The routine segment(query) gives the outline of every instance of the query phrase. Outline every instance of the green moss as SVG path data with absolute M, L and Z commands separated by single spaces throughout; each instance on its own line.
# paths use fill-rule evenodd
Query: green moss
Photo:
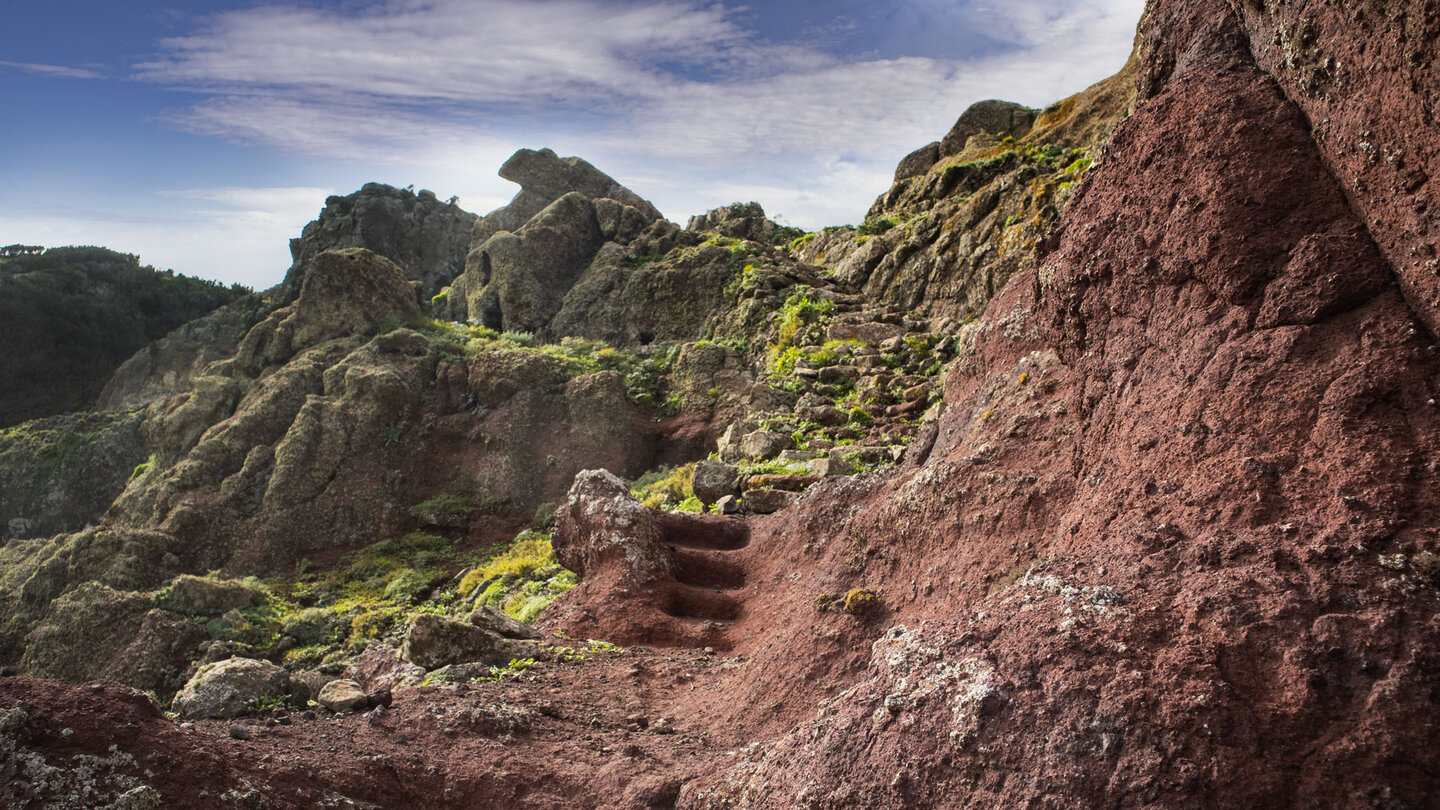
M 812 232 L 810 233 L 805 233 L 791 240 L 787 246 L 792 250 L 796 250 L 812 241 L 816 237 L 816 233 Z
M 133 470 L 131 476 L 132 481 L 148 473 L 155 463 L 156 457 L 153 453 L 145 461 L 137 465 Z
M 696 511 L 693 509 L 682 510 L 681 505 L 694 498 L 691 488 L 691 479 L 696 465 L 691 463 L 673 467 L 663 467 L 650 472 L 630 483 L 631 492 L 644 506 L 667 511 Z
M 813 298 L 810 294 L 811 288 L 801 286 L 790 295 L 780 309 L 776 335 L 766 351 L 771 371 L 778 371 L 778 364 L 788 349 L 797 344 L 802 331 L 813 327 L 817 330 L 825 324 L 834 313 L 834 303 L 828 300 Z M 793 362 L 789 368 L 793 372 Z
M 489 582 L 475 600 L 475 606 L 492 605 L 522 621 L 529 622 L 558 596 L 573 587 L 579 581 L 573 573 L 560 567 L 555 559 L 549 535 L 527 530 L 517 537 L 508 549 L 485 564 L 469 572 L 461 581 L 458 592 L 466 595 L 485 583 Z
M 411 508 L 411 515 L 419 519 L 439 523 L 457 523 L 467 520 L 478 508 L 478 504 L 471 497 L 449 494 L 440 494 L 427 499 Z

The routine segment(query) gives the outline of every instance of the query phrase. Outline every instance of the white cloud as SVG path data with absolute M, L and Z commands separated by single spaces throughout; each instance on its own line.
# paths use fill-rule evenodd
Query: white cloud
M 0 67 L 7 67 L 16 69 L 32 74 L 60 78 L 89 79 L 103 78 L 103 74 L 89 69 L 46 64 L 0 61 Z
M 968 59 L 843 57 L 826 50 L 832 41 L 775 43 L 738 24 L 740 8 L 689 0 L 394 0 L 345 10 L 277 4 L 216 15 L 192 35 L 163 41 L 163 54 L 135 68 L 142 79 L 196 92 L 200 99 L 170 119 L 191 132 L 372 169 L 375 179 L 460 195 L 465 208 L 483 213 L 507 200 L 515 188 L 495 177 L 495 170 L 515 148 L 549 146 L 564 154 L 580 154 L 657 204 L 675 220 L 736 199 L 755 199 L 806 228 L 858 219 L 889 183 L 896 162 L 912 149 L 943 136 L 960 112 L 973 101 L 995 97 L 1041 106 L 1105 77 L 1124 64 L 1144 0 L 884 0 L 866 14 L 896 28 L 892 42 L 951 30 L 993 45 L 984 56 Z M 230 222 L 258 218 L 267 201 L 252 198 Z M 301 218 L 277 241 L 295 235 L 324 199 L 316 195 Z
M 34 209 L 0 218 L 0 234 L 14 234 L 15 240 L 50 247 L 75 244 L 104 245 L 139 255 L 143 264 L 262 289 L 279 282 L 290 263 L 288 241 L 323 208 L 325 198 L 337 191 L 323 188 L 223 188 L 162 191 L 154 205 L 143 206 L 153 214 L 141 217 L 124 211 L 93 209 Z

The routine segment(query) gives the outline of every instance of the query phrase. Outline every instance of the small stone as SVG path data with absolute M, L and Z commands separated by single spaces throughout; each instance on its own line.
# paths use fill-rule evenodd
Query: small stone
M 652 724 L 650 730 L 657 734 L 665 735 L 672 734 L 676 731 L 673 719 L 666 717 L 661 717 Z
M 839 383 L 854 380 L 860 376 L 860 370 L 854 367 L 841 365 L 827 367 L 820 370 L 818 376 L 819 382 L 827 384 Z
M 396 742 L 401 745 L 407 744 L 408 738 L 406 734 L 402 733 L 396 735 Z
M 244 741 L 248 741 L 252 739 L 252 734 L 248 729 L 238 726 L 232 726 L 229 730 L 229 736 L 233 739 Z
M 849 475 L 855 472 L 853 465 L 843 459 L 834 456 L 808 461 L 807 468 L 812 474 L 823 477 L 842 475 Z
M 331 711 L 337 713 L 347 713 L 365 708 L 368 704 L 368 698 L 358 683 L 352 680 L 338 679 L 326 684 L 321 690 L 316 701 Z
M 733 515 L 741 513 L 739 499 L 732 495 L 727 495 L 717 501 L 717 505 L 722 515 Z

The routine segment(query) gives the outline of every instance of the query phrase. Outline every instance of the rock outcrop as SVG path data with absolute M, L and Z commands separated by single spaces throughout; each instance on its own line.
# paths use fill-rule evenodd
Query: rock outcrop
M 272 312 L 275 306 L 260 295 L 251 295 L 223 306 L 209 314 L 191 321 L 141 349 L 119 366 L 102 389 L 94 406 L 95 411 L 134 410 L 166 397 L 187 393 L 196 377 L 200 376 L 208 365 L 232 357 L 246 333 Z
M 262 701 L 270 700 L 277 703 L 289 693 L 289 674 L 283 669 L 267 662 L 243 658 L 232 658 L 201 668 L 175 697 L 172 707 L 183 719 L 233 717 L 262 708 Z
M 1022 806 L 1051 801 L 1165 807 L 1302 804 L 1424 806 L 1438 793 L 1428 706 L 1439 674 L 1432 638 L 1440 607 L 1432 571 L 1438 510 L 1430 465 L 1440 434 L 1433 408 L 1436 362 L 1423 315 L 1405 300 L 1383 255 L 1329 170 L 1301 111 L 1254 61 L 1244 18 L 1222 1 L 1155 3 L 1142 26 L 1139 103 L 1043 245 L 1035 269 L 1017 274 L 990 306 L 946 391 L 946 414 L 903 473 L 873 489 L 811 494 L 753 540 L 786 564 L 816 553 L 811 583 L 881 582 L 889 629 L 855 662 L 865 675 L 820 704 L 820 715 L 685 788 L 679 807 Z M 805 629 L 747 665 L 778 673 L 795 660 L 818 660 L 830 646 Z M 799 601 L 760 598 L 746 610 L 780 616 Z M 772 683 L 753 699 L 793 701 Z
M 805 260 L 833 269 L 835 277 L 861 290 L 868 299 L 959 321 L 978 315 L 1012 275 L 1031 266 L 1034 245 L 1064 208 L 1074 189 L 1133 102 L 1134 63 L 1113 77 L 1039 112 L 1007 101 L 981 101 L 964 112 L 943 140 L 924 146 L 901 161 L 892 188 L 876 200 L 859 228 L 829 228 L 796 245 Z
M 104 774 L 84 800 L 113 807 L 124 794 L 200 807 L 222 790 L 252 805 L 584 808 L 1429 807 L 1439 795 L 1440 471 L 1439 365 L 1423 271 L 1434 133 L 1424 127 L 1439 24 L 1426 1 L 1373 3 L 1339 13 L 1328 4 L 1158 0 L 1147 7 L 1134 58 L 1119 77 L 1039 113 L 992 101 L 964 115 L 950 138 L 907 158 L 879 212 L 947 212 L 937 224 L 869 223 L 873 234 L 819 234 L 793 248 L 849 259 L 874 244 L 875 266 L 849 265 L 837 280 L 755 240 L 745 206 L 702 218 L 705 229 L 745 220 L 745 236 L 681 231 L 624 202 L 536 180 L 522 220 L 484 237 L 503 245 L 567 196 L 592 218 L 601 243 L 542 328 L 558 336 L 577 290 L 608 289 L 571 312 L 628 313 L 622 289 L 725 265 L 720 309 L 691 313 L 708 340 L 630 355 L 580 338 L 534 347 L 535 338 L 458 324 L 382 330 L 378 318 L 418 312 L 400 269 L 367 254 L 327 258 L 366 277 L 337 308 L 301 298 L 271 316 L 181 396 L 149 406 L 145 430 L 157 454 L 99 527 L 52 539 L 18 538 L 0 551 L 0 659 L 77 681 L 110 666 L 130 680 L 158 671 L 190 633 L 278 608 L 259 586 L 172 577 L 220 566 L 296 578 L 282 641 L 210 643 L 207 663 L 241 652 L 285 661 L 310 696 L 343 673 L 373 712 L 168 722 L 146 700 L 109 686 L 0 678 L 0 775 L 11 752 L 46 779 L 0 780 L 0 800 L 72 802 L 82 774 Z M 382 610 L 406 617 L 384 632 L 344 639 L 355 661 L 285 645 L 339 636 L 347 608 L 294 553 L 321 559 L 383 535 L 387 554 L 411 542 L 430 556 L 549 520 L 524 508 L 567 487 L 550 537 L 528 529 L 506 553 L 458 573 L 412 571 Z M 622 478 L 656 465 L 658 445 L 684 437 L 718 440 L 723 463 L 660 472 L 661 502 L 715 501 L 737 517 L 665 512 L 645 506 Z M 475 605 L 509 578 L 539 587 L 580 582 L 535 618 L 545 641 Z M 670 384 L 639 396 L 680 408 L 670 419 L 627 398 L 664 357 Z M 966 271 L 909 263 L 965 244 Z M 206 793 L 158 763 L 206 762 Z M 393 559 L 342 555 L 362 579 Z M 397 538 L 418 520 L 457 537 Z M 969 184 L 970 202 L 930 196 L 947 183 Z M 440 492 L 514 499 L 506 506 L 430 496 Z M 996 210 L 1037 219 L 996 230 Z M 598 327 L 644 344 L 639 333 L 600 318 Z M 546 660 L 506 665 L 531 644 Z M 1397 125 L 1368 119 L 1395 100 Z
M 358 191 L 346 196 L 330 196 L 318 218 L 305 226 L 300 237 L 290 240 L 293 262 L 282 287 L 284 301 L 293 300 L 299 293 L 299 277 L 316 257 L 327 251 L 349 248 L 365 248 L 396 263 L 408 278 L 419 282 L 427 301 L 463 271 L 471 233 L 479 217 L 460 208 L 452 201 L 443 203 L 429 190 L 413 191 L 369 182 Z
M 470 243 L 471 248 L 480 246 L 493 235 L 502 231 L 516 231 L 557 200 L 569 193 L 577 193 L 591 200 L 608 199 L 635 210 L 647 221 L 662 219 L 662 215 L 653 205 L 579 157 L 560 158 L 549 148 L 537 150 L 520 149 L 498 170 L 501 177 L 522 187 L 509 204 L 488 214 L 475 224 Z

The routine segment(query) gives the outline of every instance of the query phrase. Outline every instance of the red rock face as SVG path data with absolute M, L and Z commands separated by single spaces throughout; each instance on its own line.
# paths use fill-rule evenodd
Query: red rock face
M 1157 0 L 1142 26 L 1138 109 L 1119 130 L 1037 255 L 1036 271 L 1016 276 L 967 335 L 970 350 L 949 375 L 944 416 L 916 442 L 897 474 L 821 481 L 795 507 L 750 522 L 748 542 L 714 543 L 693 519 L 610 509 L 629 495 L 614 481 L 591 510 L 578 498 L 561 517 L 556 547 L 586 579 L 553 614 L 556 627 L 657 645 L 706 643 L 721 652 L 637 648 L 592 667 L 555 665 L 533 681 L 478 686 L 476 692 L 396 691 L 394 709 L 378 716 L 256 729 L 244 745 L 207 720 L 189 740 L 155 716 L 107 708 L 116 728 L 133 720 L 157 751 L 229 762 L 213 779 L 227 787 L 248 780 L 277 807 L 318 805 L 310 785 L 388 806 L 778 808 L 1428 808 L 1440 798 L 1440 417 L 1433 327 L 1440 315 L 1407 251 L 1422 227 L 1434 153 L 1433 2 L 1371 2 L 1349 8 L 1299 0 L 1232 7 L 1221 0 Z M 80 727 L 59 688 L 9 681 L 0 690 L 31 695 L 37 724 L 21 742 L 53 759 L 72 752 L 52 728 Z M 721 594 L 734 605 L 705 640 L 660 631 L 696 616 L 661 597 L 685 586 Z M 1317 20 L 1308 46 L 1339 53 L 1332 80 L 1283 55 L 1303 19 Z M 1404 171 L 1371 162 L 1350 139 L 1363 127 L 1406 143 Z M 817 609 L 817 600 L 864 588 L 878 591 L 878 606 L 862 615 Z M 192 784 L 157 783 L 168 800 L 192 798 Z M 604 544 L 627 520 L 638 546 Z
M 1243 18 L 1251 50 L 1257 61 L 1307 117 L 1323 160 L 1392 267 L 1403 295 L 1432 334 L 1440 330 L 1440 234 L 1437 227 L 1440 162 L 1440 141 L 1435 136 L 1440 107 L 1440 6 L 1433 2 L 1270 2 L 1233 0 L 1232 4 Z
M 1377 245 L 1314 143 L 1301 111 L 1251 58 L 1241 18 L 1219 0 L 1159 3 L 1143 27 L 1142 101 L 1044 246 L 1037 271 L 1012 282 L 977 329 L 975 356 L 950 382 L 947 413 L 924 463 L 863 497 L 813 496 L 753 544 L 795 562 L 797 534 L 815 546 L 817 523 L 833 527 L 813 567 L 835 584 L 878 584 L 891 611 L 861 681 L 820 704 L 820 717 L 685 789 L 683 807 L 1171 807 L 1430 806 L 1440 794 L 1440 762 L 1433 750 L 1440 685 L 1435 559 L 1437 423 L 1434 345 L 1394 279 L 1388 236 Z M 816 641 L 796 633 L 780 655 L 756 645 L 761 670 L 820 651 Z M 747 603 L 752 614 L 770 613 L 779 596 Z M 791 687 L 800 703 L 820 690 Z

